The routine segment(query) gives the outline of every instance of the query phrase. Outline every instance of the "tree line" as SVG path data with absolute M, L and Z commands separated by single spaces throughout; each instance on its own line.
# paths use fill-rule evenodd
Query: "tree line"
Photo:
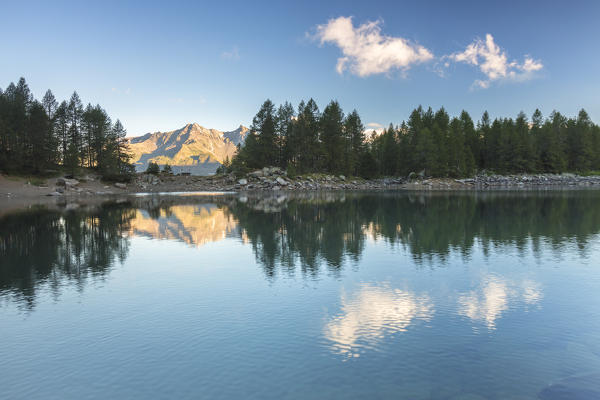
M 569 118 L 554 110 L 546 120 L 538 109 L 533 114 L 530 121 L 522 111 L 516 118 L 497 118 L 492 121 L 487 110 L 476 124 L 465 110 L 457 117 L 451 118 L 443 107 L 434 113 L 431 107 L 426 110 L 420 106 L 412 111 L 408 120 L 397 126 L 391 125 L 378 134 L 374 131 L 367 135 L 356 109 L 346 116 L 337 101 L 331 101 L 321 113 L 313 99 L 301 102 L 296 111 L 288 101 L 277 108 L 270 100 L 265 101 L 254 118 L 246 141 L 232 161 L 224 166 L 225 171 L 243 172 L 266 166 L 278 166 L 293 174 L 320 172 L 335 174 L 358 175 L 367 178 L 382 176 L 406 176 L 412 172 L 435 177 L 465 177 L 484 170 L 502 174 L 521 173 L 560 173 L 568 171 L 583 173 L 600 170 L 600 127 L 592 122 L 586 111 L 582 109 L 576 118 Z
M 113 123 L 106 111 L 99 105 L 93 106 L 89 103 L 85 108 L 78 94 L 74 92 L 68 101 L 58 102 L 52 92 L 48 90 L 40 102 L 34 98 L 24 78 L 21 78 L 16 85 L 11 82 L 4 92 L 0 88 L 0 171 L 10 173 L 46 174 L 60 168 L 73 175 L 80 168 L 91 168 L 97 170 L 105 179 L 128 180 L 134 172 L 134 168 L 131 164 L 125 129 L 118 119 Z

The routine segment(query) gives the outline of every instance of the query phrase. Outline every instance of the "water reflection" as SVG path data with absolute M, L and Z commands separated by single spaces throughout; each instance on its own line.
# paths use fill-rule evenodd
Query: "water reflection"
M 579 376 L 595 376 L 600 367 L 599 271 L 596 261 L 600 247 L 600 191 L 543 193 L 393 194 L 330 194 L 259 197 L 136 197 L 94 206 L 59 205 L 0 217 L 0 387 L 9 388 L 9 397 L 38 398 L 147 397 L 280 398 L 292 395 L 343 398 L 395 397 L 445 399 L 470 398 L 559 398 L 568 386 L 572 398 L 598 388 Z
M 178 240 L 191 245 L 200 246 L 210 242 L 220 241 L 233 234 L 236 230 L 237 225 L 233 217 L 223 209 L 214 204 L 200 204 L 198 205 L 187 205 L 169 206 L 136 210 L 135 216 L 131 221 L 130 233 L 135 236 L 142 236 L 160 239 Z
M 459 295 L 458 299 L 459 311 L 460 315 L 467 317 L 476 323 L 483 323 L 488 329 L 492 330 L 496 328 L 496 320 L 500 318 L 503 313 L 511 307 L 516 307 L 521 302 L 531 305 L 539 302 L 543 296 L 540 285 L 530 280 L 523 280 L 521 284 L 510 284 L 508 280 L 497 276 L 489 276 L 483 280 L 482 284 L 476 289 L 464 294 Z
M 47 286 L 54 296 L 59 296 L 62 285 L 71 284 L 82 290 L 88 280 L 101 279 L 107 272 L 116 260 L 124 261 L 128 254 L 129 242 L 125 234 L 129 228 L 129 223 L 135 214 L 134 210 L 121 204 L 108 204 L 102 207 L 96 207 L 81 209 L 48 210 L 41 208 L 6 216 L 0 220 L 0 294 L 14 298 L 23 306 L 30 309 L 34 306 L 38 289 L 42 286 Z
M 428 321 L 434 313 L 433 303 L 427 294 L 417 295 L 408 291 L 392 288 L 387 284 L 377 285 L 365 284 L 355 293 L 349 296 L 343 293 L 341 299 L 340 313 L 325 324 L 324 336 L 333 343 L 332 347 L 340 353 L 355 356 L 360 355 L 356 351 L 362 347 L 373 347 L 386 335 L 405 331 L 410 324 L 419 320 Z
M 444 266 L 452 252 L 457 252 L 467 259 L 475 247 L 480 247 L 485 255 L 495 248 L 513 248 L 524 255 L 530 250 L 538 256 L 544 245 L 556 252 L 574 243 L 584 257 L 589 240 L 600 231 L 600 192 L 580 192 L 523 193 L 403 194 L 357 195 L 324 195 L 313 197 L 269 200 L 261 199 L 230 203 L 228 208 L 238 222 L 240 230 L 251 243 L 257 258 L 269 278 L 279 273 L 293 275 L 300 264 L 302 275 L 317 276 L 323 267 L 337 273 L 344 263 L 360 261 L 367 239 L 382 241 L 391 247 L 400 247 L 409 251 L 417 265 L 435 267 Z
M 496 248 L 515 249 L 520 255 L 532 253 L 537 256 L 546 248 L 556 252 L 573 245 L 582 258 L 587 258 L 588 243 L 596 237 L 600 226 L 600 191 L 575 191 L 542 193 L 503 193 L 423 194 L 387 193 L 371 195 L 330 193 L 249 197 L 226 196 L 208 197 L 140 197 L 93 207 L 41 209 L 6 216 L 0 219 L 0 290 L 22 296 L 32 304 L 38 285 L 46 284 L 58 291 L 61 283 L 73 283 L 81 287 L 88 277 L 102 277 L 115 261 L 127 258 L 130 236 L 137 236 L 180 241 L 196 246 L 229 238 L 240 241 L 250 246 L 266 278 L 275 280 L 278 275 L 317 277 L 324 271 L 335 276 L 340 274 L 345 265 L 360 265 L 367 243 L 376 242 L 409 254 L 417 267 L 443 268 L 453 253 L 469 260 L 475 248 L 487 255 Z M 514 290 L 498 279 L 490 278 L 477 289 L 460 295 L 460 313 L 474 321 L 482 321 L 492 330 L 496 320 L 505 310 Z M 542 292 L 533 286 L 519 289 L 524 302 L 538 302 Z

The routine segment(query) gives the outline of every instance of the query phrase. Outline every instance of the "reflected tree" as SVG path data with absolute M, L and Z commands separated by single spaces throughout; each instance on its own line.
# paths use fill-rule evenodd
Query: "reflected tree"
M 268 277 L 276 277 L 278 267 L 286 274 L 294 274 L 299 264 L 303 275 L 317 277 L 323 264 L 332 272 L 339 272 L 346 262 L 357 262 L 361 257 L 367 239 L 382 240 L 392 245 L 406 248 L 418 265 L 434 265 L 434 260 L 444 264 L 453 251 L 468 259 L 476 245 L 480 245 L 486 255 L 492 249 L 504 246 L 514 247 L 523 254 L 528 245 L 536 254 L 544 243 L 556 251 L 568 243 L 574 242 L 583 250 L 600 229 L 600 193 L 594 191 L 556 192 L 416 193 L 389 193 L 373 195 L 352 194 L 294 198 L 269 202 L 264 199 L 244 202 L 233 201 L 227 207 L 239 224 L 240 230 L 250 242 L 257 259 Z
M 128 254 L 128 238 L 124 234 L 128 229 L 128 221 L 133 217 L 135 209 L 117 204 L 103 206 L 93 211 L 83 211 L 73 210 L 62 212 L 41 208 L 4 217 L 0 222 L 0 290 L 17 296 L 30 308 L 34 307 L 36 296 L 40 285 L 48 285 L 57 296 L 65 280 L 82 289 L 89 279 L 101 278 L 107 273 L 116 260 L 123 262 Z

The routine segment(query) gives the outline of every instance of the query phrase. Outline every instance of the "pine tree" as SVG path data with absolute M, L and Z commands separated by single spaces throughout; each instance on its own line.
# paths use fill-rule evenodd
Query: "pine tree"
M 82 103 L 76 91 L 72 95 L 68 104 L 67 113 L 69 127 L 68 130 L 68 135 L 69 145 L 73 148 L 67 150 L 71 162 L 75 157 L 75 151 L 77 155 L 78 162 L 83 163 L 84 158 L 82 142 L 81 125 L 83 110 Z
M 320 130 L 321 128 L 320 140 L 322 144 L 324 153 L 323 166 L 324 170 L 331 173 L 342 173 L 345 169 L 343 163 L 343 156 L 345 152 L 345 147 L 343 127 L 344 116 L 338 101 L 331 101 L 325 108 L 320 119 Z
M 282 168 L 286 168 L 290 156 L 289 151 L 290 149 L 287 145 L 289 139 L 292 133 L 295 114 L 294 109 L 291 103 L 286 102 L 277 109 L 276 123 L 277 144 L 278 152 L 278 160 L 277 164 Z
M 278 156 L 279 152 L 277 143 L 276 126 L 275 127 L 276 120 L 274 108 L 274 104 L 270 100 L 266 100 L 261 107 L 253 119 L 250 129 L 256 137 L 257 141 L 257 152 L 255 155 L 257 165 L 265 165 L 272 166 L 278 164 Z
M 29 116 L 29 121 L 27 129 L 28 135 L 28 140 L 29 144 L 24 167 L 25 169 L 34 173 L 41 173 L 49 166 L 47 160 L 48 153 L 53 150 L 47 146 L 53 142 L 48 140 L 49 128 L 48 118 L 43 106 L 39 102 L 34 101 L 31 106 Z
M 466 147 L 465 158 L 467 162 L 467 169 L 471 172 L 477 168 L 480 164 L 481 154 L 481 139 L 478 132 L 476 130 L 472 119 L 468 113 L 464 109 L 461 113 L 460 118 L 462 128 Z
M 31 173 L 43 173 L 61 163 L 70 174 L 74 174 L 80 165 L 100 169 L 100 161 L 107 165 L 116 160 L 116 173 L 122 178 L 131 176 L 132 167 L 129 163 L 125 131 L 119 123 L 118 134 L 112 136 L 114 140 L 110 142 L 111 125 L 107 113 L 98 106 L 93 107 L 89 104 L 84 113 L 79 96 L 75 92 L 68 103 L 63 101 L 59 106 L 50 89 L 45 93 L 41 103 L 34 99 L 25 81 L 22 77 L 17 84 L 11 83 L 5 91 L 0 91 L 0 170 L 7 171 Z M 117 150 L 113 153 L 104 154 L 110 147 Z M 111 154 L 115 157 L 112 161 Z
M 357 110 L 353 110 L 346 118 L 344 122 L 344 130 L 346 138 L 345 162 L 347 174 L 358 175 L 359 162 L 364 151 L 365 143 L 365 138 L 364 127 Z
M 293 131 L 294 140 L 296 147 L 294 150 L 296 154 L 296 168 L 299 173 L 318 171 L 320 167 L 319 162 L 322 157 L 322 147 L 318 138 L 320 113 L 316 102 L 311 98 L 307 103 L 301 102 L 299 106 L 298 115 Z
M 45 149 L 44 160 L 48 167 L 56 165 L 59 161 L 58 144 L 58 139 L 56 135 L 56 115 L 58 104 L 55 97 L 50 89 L 48 89 L 45 94 L 42 100 L 42 105 L 46 115 L 47 121 L 47 130 L 45 137 L 45 141 L 44 145 Z

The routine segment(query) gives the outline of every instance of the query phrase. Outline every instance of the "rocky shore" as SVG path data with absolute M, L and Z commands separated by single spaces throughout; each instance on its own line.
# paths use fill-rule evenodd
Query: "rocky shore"
M 0 176 L 0 199 L 38 198 L 42 196 L 57 197 L 84 197 L 120 194 L 186 192 L 240 192 L 315 191 L 371 191 L 394 190 L 509 190 L 581 188 L 593 187 L 600 188 L 600 176 L 582 176 L 568 173 L 558 174 L 491 175 L 481 174 L 471 178 L 460 179 L 442 178 L 428 178 L 420 174 L 411 173 L 408 177 L 385 178 L 368 180 L 340 175 L 312 174 L 291 177 L 279 168 L 273 167 L 254 171 L 239 178 L 231 174 L 227 175 L 200 176 L 140 174 L 129 184 L 101 182 L 98 176 L 90 175 L 73 178 L 54 178 L 41 181 Z
M 240 178 L 233 175 L 217 175 L 208 177 L 140 175 L 133 185 L 144 191 L 171 191 L 175 190 L 186 191 L 273 191 L 356 190 L 363 191 L 380 190 L 465 190 L 545 188 L 559 188 L 600 186 L 600 176 L 583 176 L 571 174 L 499 175 L 480 174 L 472 178 L 459 179 L 441 178 L 428 178 L 420 174 L 411 174 L 407 177 L 384 178 L 368 180 L 340 175 L 312 174 L 291 177 L 276 166 L 251 172 Z

